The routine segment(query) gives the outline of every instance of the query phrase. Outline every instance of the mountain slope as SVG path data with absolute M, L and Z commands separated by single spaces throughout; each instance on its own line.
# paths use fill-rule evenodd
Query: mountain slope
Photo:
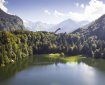
M 73 33 L 83 33 L 84 35 L 93 36 L 91 35 L 96 35 L 97 37 L 101 39 L 105 39 L 104 34 L 105 36 L 105 15 L 102 16 L 93 22 L 89 24 L 74 31 Z
M 25 27 L 30 30 L 33 31 L 47 31 L 54 32 L 57 30 L 55 29 L 61 28 L 61 30 L 59 32 L 61 33 L 68 32 L 66 33 L 71 32 L 80 27 L 88 23 L 88 22 L 85 21 L 81 22 L 76 22 L 70 19 L 69 19 L 67 20 L 66 20 L 60 23 L 55 25 L 53 24 L 48 24 L 40 22 L 30 22 L 32 21 L 25 22 Z
M 56 28 L 61 28 L 61 30 L 59 32 L 63 33 L 66 32 L 68 33 L 73 31 L 84 25 L 88 23 L 87 21 L 77 22 L 74 21 L 70 19 L 66 20 L 58 24 L 51 29 L 52 31 L 58 29 Z
M 21 30 L 25 29 L 23 23 L 22 19 L 17 16 L 11 15 L 6 13 L 2 10 L 0 8 L 0 31 L 8 31 Z

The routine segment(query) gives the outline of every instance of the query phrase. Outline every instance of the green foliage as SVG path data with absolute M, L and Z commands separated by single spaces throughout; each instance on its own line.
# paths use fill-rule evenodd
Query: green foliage
M 64 53 L 63 52 L 59 54 L 61 55 L 59 56 L 64 57 Z
M 67 55 L 71 56 L 76 55 L 86 55 L 87 57 L 100 58 L 105 58 L 105 40 L 103 40 L 99 39 L 94 36 L 85 36 L 81 33 L 82 34 L 76 33 L 78 34 L 72 34 L 70 33 L 66 34 L 64 33 L 56 34 L 49 32 L 35 32 L 25 31 L 21 31 L 17 30 L 19 31 L 5 32 L 0 32 L 0 65 L 4 66 L 6 64 L 10 63 L 12 61 L 16 61 L 24 58 L 25 57 L 34 55 L 39 54 L 44 54 L 59 53 L 61 57 L 62 56 Z

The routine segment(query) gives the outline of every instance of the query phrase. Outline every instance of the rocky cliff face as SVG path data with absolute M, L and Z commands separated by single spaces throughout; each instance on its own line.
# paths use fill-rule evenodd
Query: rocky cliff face
M 11 31 L 20 30 L 24 30 L 25 29 L 23 23 L 22 19 L 17 16 L 8 14 L 4 12 L 4 11 L 0 9 L 0 31 Z

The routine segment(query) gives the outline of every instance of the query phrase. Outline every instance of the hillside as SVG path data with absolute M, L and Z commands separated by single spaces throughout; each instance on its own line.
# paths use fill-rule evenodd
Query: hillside
M 66 33 L 64 32 L 68 33 L 72 32 L 82 26 L 86 25 L 88 22 L 86 21 L 77 22 L 70 19 L 66 19 L 68 20 L 65 20 L 58 24 L 54 26 L 51 30 L 52 31 L 58 29 L 56 28 L 60 28 L 62 29 L 58 32 L 61 33 Z
M 4 12 L 4 11 L 0 9 L 0 31 L 8 31 L 21 30 L 25 29 L 23 24 L 23 20 L 17 16 L 8 14 Z
M 93 36 L 93 35 L 98 37 L 100 39 L 104 39 L 105 41 L 105 36 L 104 38 L 105 32 L 105 15 L 102 16 L 96 20 L 89 24 L 74 31 L 73 33 L 82 33 L 86 36 Z

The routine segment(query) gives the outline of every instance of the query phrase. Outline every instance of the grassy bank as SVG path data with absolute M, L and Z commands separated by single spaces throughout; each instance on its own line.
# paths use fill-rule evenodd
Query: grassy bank
M 40 61 L 44 62 L 42 61 L 47 62 L 65 62 L 63 63 L 70 62 L 77 62 L 84 58 L 82 55 L 70 56 L 65 56 L 62 54 L 57 53 L 55 54 L 49 54 L 37 55 L 37 57 Z
M 56 54 L 41 54 L 41 55 L 35 55 L 30 57 L 30 56 L 20 60 L 9 64 L 15 64 L 15 63 L 23 62 L 24 59 L 26 62 L 28 61 L 28 62 L 32 62 L 32 64 L 38 65 L 37 64 L 50 64 L 50 63 L 59 63 L 60 61 L 61 63 L 66 63 L 66 62 L 78 62 L 81 61 L 81 59 L 83 59 L 84 57 L 82 55 L 76 55 L 76 56 L 65 56 L 63 53 L 56 53 Z M 3 65 L 2 67 L 4 67 Z M 26 60 L 28 60 L 26 61 Z

